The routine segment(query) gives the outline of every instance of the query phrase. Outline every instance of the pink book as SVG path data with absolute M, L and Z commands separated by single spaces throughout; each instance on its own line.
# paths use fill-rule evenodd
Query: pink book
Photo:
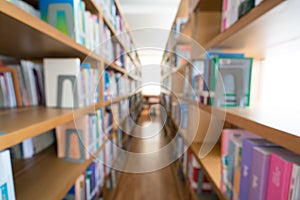
M 85 115 L 71 121 L 63 125 L 56 127 L 57 146 L 58 158 L 62 158 L 66 157 L 66 141 L 66 134 L 67 130 L 77 130 L 83 133 L 83 138 L 77 138 L 78 134 L 74 134 L 70 136 L 69 153 L 69 157 L 76 159 L 76 158 L 80 159 L 80 145 L 84 143 L 84 149 L 85 159 L 88 159 L 90 156 L 88 149 L 88 143 L 89 145 L 88 136 L 88 125 L 89 119 L 88 115 Z
M 275 152 L 277 153 L 272 153 L 270 161 L 269 173 L 268 184 L 267 196 L 267 200 L 279 200 L 288 199 L 289 194 L 290 182 L 293 166 L 294 163 L 300 163 L 300 156 L 291 152 L 287 153 L 283 153 Z

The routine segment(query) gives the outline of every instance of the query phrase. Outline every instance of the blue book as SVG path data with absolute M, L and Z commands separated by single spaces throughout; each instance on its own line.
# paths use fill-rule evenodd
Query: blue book
M 275 147 L 279 146 L 265 139 L 251 139 L 245 138 L 244 140 L 243 138 L 242 151 L 242 156 L 240 174 L 241 174 L 240 183 L 239 199 L 245 200 L 249 199 L 248 198 L 250 183 L 252 163 L 252 156 L 254 148 L 255 147 Z
M 210 86 L 210 73 L 212 65 L 212 59 L 216 57 L 221 58 L 244 58 L 244 54 L 242 53 L 230 53 L 212 52 L 207 52 L 206 55 L 205 67 L 204 72 L 204 79 L 205 83 L 204 86 L 204 90 L 209 90 Z

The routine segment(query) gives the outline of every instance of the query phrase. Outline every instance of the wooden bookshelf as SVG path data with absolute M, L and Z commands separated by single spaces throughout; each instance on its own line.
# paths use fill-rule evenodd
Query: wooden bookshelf
M 190 99 L 186 97 L 179 97 L 179 98 L 191 104 L 198 105 L 201 110 L 221 116 L 225 116 L 226 121 L 239 127 L 250 131 L 277 144 L 297 153 L 300 154 L 300 146 L 298 145 L 300 142 L 300 134 L 299 132 L 300 128 L 299 119 L 297 111 L 291 112 L 289 110 L 282 108 L 253 107 L 245 108 L 213 108 L 210 106 L 201 104 L 195 100 Z
M 204 170 L 207 177 L 213 185 L 214 189 L 218 196 L 221 200 L 225 200 L 227 199 L 220 189 L 221 179 L 221 163 L 220 150 L 220 146 L 218 143 L 206 157 L 202 158 L 199 157 L 199 152 L 202 144 L 200 143 L 193 143 L 190 148 L 194 154 L 201 166 L 203 170 Z
M 24 140 L 38 135 L 44 132 L 54 128 L 58 126 L 68 122 L 74 119 L 74 116 L 80 116 L 92 112 L 96 109 L 103 107 L 101 103 L 95 105 L 77 109 L 76 110 L 68 109 L 62 109 L 50 108 L 38 106 L 26 108 L 4 110 L 4 114 L 0 114 L 1 128 L 0 132 L 4 132 L 0 136 L 0 149 L 4 149 L 19 143 Z
M 82 163 L 77 163 L 67 162 L 63 159 L 57 158 L 56 153 L 54 146 L 52 146 L 39 154 L 30 159 L 17 161 L 13 165 L 14 170 L 15 178 L 14 176 L 15 183 L 16 197 L 19 199 L 29 200 L 36 199 L 47 199 L 51 200 L 56 199 L 62 199 L 77 179 L 85 170 L 91 163 L 94 159 L 94 156 Z M 107 141 L 97 150 L 97 152 L 93 155 L 97 155 L 104 147 L 104 145 Z
M 199 163 L 205 172 L 206 175 L 211 183 L 212 183 L 215 190 L 218 196 L 221 200 L 225 200 L 227 199 L 221 191 L 220 189 L 221 179 L 221 163 L 220 148 L 220 144 L 216 144 L 215 146 L 207 156 L 203 158 L 200 158 L 199 153 L 202 143 L 197 143 L 193 142 L 189 148 L 189 150 L 190 148 L 197 159 Z M 174 128 L 178 131 L 183 138 L 185 142 L 185 143 L 189 144 L 190 142 L 187 138 L 187 132 L 184 130 L 180 129 L 173 118 L 171 120 Z
M 0 39 L 1 47 L 0 54 L 6 55 L 19 58 L 24 58 L 41 59 L 45 57 L 79 57 L 82 61 L 86 59 L 90 62 L 91 60 L 99 61 L 103 61 L 117 70 L 125 74 L 127 72 L 117 65 L 106 60 L 101 56 L 89 50 L 85 47 L 79 44 L 74 40 L 42 20 L 19 8 L 13 4 L 4 0 L 0 0 L 0 23 L 5 27 L 13 27 L 14 31 L 10 29 L 3 29 L 0 33 Z M 89 9 L 99 12 L 99 8 L 94 1 L 86 0 Z M 114 35 L 116 34 L 115 30 L 105 16 L 103 19 L 108 25 Z M 125 52 L 127 47 L 121 44 Z M 136 64 L 138 63 L 134 62 L 132 63 Z
M 4 0 L 0 0 L 0 24 L 4 27 L 11 27 L 1 29 L 0 34 L 0 41 L 1 45 L 0 54 L 21 58 L 41 59 L 45 57 L 79 57 L 82 61 L 88 57 L 98 61 L 102 61 L 102 57 L 93 53 L 85 47 L 77 43 L 71 38 L 50 25 L 14 5 Z

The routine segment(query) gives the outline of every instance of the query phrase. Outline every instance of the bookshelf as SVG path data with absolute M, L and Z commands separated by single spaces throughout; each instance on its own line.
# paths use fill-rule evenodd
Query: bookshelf
M 1 46 L 0 55 L 23 59 L 33 60 L 39 62 L 44 58 L 71 58 L 78 57 L 82 61 L 90 63 L 93 68 L 98 68 L 101 74 L 106 69 L 120 73 L 126 78 L 133 81 L 140 82 L 140 73 L 132 74 L 127 71 L 126 66 L 120 66 L 104 56 L 103 47 L 99 54 L 78 43 L 73 39 L 47 23 L 13 4 L 5 0 L 0 0 L 0 23 L 6 29 L 1 29 L 0 34 L 0 40 Z M 57 158 L 55 145 L 36 155 L 30 159 L 17 161 L 13 161 L 16 197 L 22 199 L 62 199 L 75 182 L 78 176 L 82 174 L 93 161 L 93 157 L 81 163 L 73 163 L 67 162 L 63 159 Z M 105 108 L 111 104 L 140 95 L 140 91 L 134 91 L 123 96 L 118 96 L 108 100 L 104 100 L 103 80 L 99 79 L 99 101 L 92 105 L 76 109 L 67 109 L 51 108 L 40 106 L 23 107 L 0 110 L 0 151 L 13 146 L 27 139 L 40 135 L 44 132 L 71 121 L 75 118 L 91 113 L 100 108 Z M 114 43 L 118 43 L 131 61 L 137 71 L 140 64 L 137 52 L 131 52 L 131 48 L 134 49 L 133 39 L 130 37 L 130 44 L 126 44 L 118 35 L 119 34 L 102 10 L 102 5 L 94 0 L 83 0 L 87 10 L 96 15 L 100 22 L 100 29 L 103 30 L 103 23 L 108 27 L 111 33 L 111 37 L 115 38 Z M 97 150 L 95 155 L 105 150 L 106 140 Z M 140 102 L 135 101 L 134 109 L 138 112 L 141 109 Z M 38 1 L 25 1 L 34 7 L 38 8 Z M 114 2 L 118 8 L 118 13 L 124 18 L 119 5 L 117 1 Z M 125 21 L 124 27 L 126 27 L 126 35 L 130 36 L 128 25 Z M 101 192 L 105 193 L 105 182 Z M 103 32 L 100 30 L 101 38 L 103 38 Z
M 62 199 L 69 189 L 74 183 L 79 175 L 83 173 L 93 160 L 94 158 L 92 157 L 88 160 L 82 163 L 73 163 L 67 162 L 62 159 L 57 159 L 54 147 L 50 147 L 45 151 L 34 157 L 29 160 L 23 160 L 14 164 L 15 183 L 16 193 L 16 198 L 29 199 Z M 100 152 L 103 148 L 105 142 L 97 151 L 95 155 Z M 19 167 L 19 173 L 17 170 Z M 35 177 L 39 177 L 38 179 Z
M 259 64 L 263 63 L 267 56 L 273 52 L 287 54 L 296 50 L 299 50 L 298 41 L 300 34 L 296 20 L 299 16 L 296 10 L 299 6 L 299 2 L 295 1 L 273 0 L 265 0 L 228 28 L 221 33 L 221 23 L 222 1 L 217 1 L 213 3 L 208 0 L 197 1 L 190 9 L 185 8 L 189 1 L 182 0 L 177 16 L 180 15 L 188 18 L 187 22 L 181 32 L 187 36 L 191 36 L 194 40 L 201 44 L 207 51 L 228 52 L 244 52 L 246 57 L 253 57 Z M 299 144 L 300 140 L 298 117 L 299 113 L 297 109 L 293 110 L 286 107 L 284 102 L 276 107 L 264 107 L 259 105 L 259 102 L 254 105 L 247 108 L 217 108 L 202 104 L 186 95 L 183 95 L 183 89 L 177 85 L 182 85 L 180 81 L 176 79 L 174 72 L 185 75 L 182 68 L 192 68 L 188 63 L 177 65 L 172 62 L 173 58 L 172 54 L 166 51 L 162 60 L 162 65 L 168 65 L 172 68 L 171 72 L 162 72 L 163 84 L 169 81 L 171 92 L 164 90 L 162 95 L 169 95 L 175 102 L 178 97 L 178 99 L 191 105 L 198 107 L 200 111 L 206 115 L 225 116 L 225 122 L 229 124 L 252 132 L 266 139 L 298 154 L 300 154 Z M 198 154 L 202 144 L 200 141 L 194 141 L 189 148 L 194 154 L 206 173 L 220 199 L 226 199 L 226 195 L 221 192 L 221 156 L 219 143 L 217 143 L 211 152 L 204 158 L 200 158 Z M 174 52 L 175 47 L 182 42 L 180 38 L 174 40 L 171 34 L 165 48 Z M 184 130 L 179 130 L 173 118 L 171 123 L 180 134 L 185 138 L 188 133 Z M 195 56 L 192 48 L 191 58 L 189 61 L 196 59 L 204 59 L 203 57 Z M 260 76 L 253 81 L 260 82 L 262 76 Z M 203 132 L 205 128 L 199 127 L 198 132 Z M 184 41 L 183 44 L 189 45 L 191 41 Z M 211 21 L 210 16 L 215 16 L 216 20 Z M 253 88 L 253 93 L 258 93 L 257 88 Z M 285 76 L 284 69 L 281 76 Z M 172 26 L 175 26 L 176 18 Z M 188 81 L 191 83 L 191 76 Z M 295 40 L 295 44 L 290 43 Z M 285 47 L 279 50 L 281 46 Z

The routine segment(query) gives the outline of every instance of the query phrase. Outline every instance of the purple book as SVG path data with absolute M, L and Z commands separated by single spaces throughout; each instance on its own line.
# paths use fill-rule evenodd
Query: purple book
M 275 152 L 287 152 L 289 151 L 280 147 L 275 147 L 271 148 L 265 147 L 254 147 L 253 151 L 252 160 L 252 166 L 250 178 L 249 189 L 249 194 L 248 199 L 263 200 L 267 199 L 266 198 L 268 182 L 269 172 L 270 158 L 272 153 Z
M 240 184 L 239 199 L 246 200 L 248 200 L 248 195 L 250 179 L 252 156 L 253 152 L 253 148 L 258 146 L 271 147 L 275 147 L 279 146 L 265 139 L 251 139 L 245 138 L 244 140 L 243 138 L 242 150 L 241 169 L 240 175 L 241 174 Z

